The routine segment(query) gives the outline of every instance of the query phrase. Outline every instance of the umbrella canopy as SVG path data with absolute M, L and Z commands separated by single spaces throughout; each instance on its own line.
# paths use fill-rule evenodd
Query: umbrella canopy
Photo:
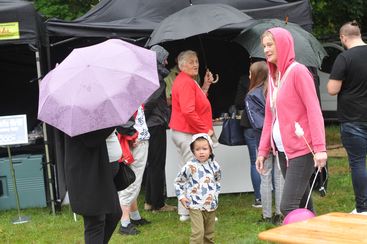
M 61 130 L 70 136 L 74 136 L 96 130 L 124 124 L 138 108 L 159 86 L 155 52 L 137 46 L 117 39 L 111 39 L 99 44 L 73 50 L 68 57 L 53 70 L 47 74 L 40 84 L 40 89 L 38 118 L 43 121 Z
M 265 20 L 259 20 L 253 25 L 249 28 L 244 30 L 234 41 L 241 45 L 249 52 L 250 56 L 260 58 L 265 58 L 263 48 L 261 42 L 261 35 L 267 30 L 274 27 L 281 27 L 287 29 L 291 34 L 294 40 L 296 59 L 298 62 L 303 64 L 307 66 L 316 67 L 321 67 L 322 61 L 325 56 L 327 56 L 327 53 L 318 40 L 310 33 L 306 31 L 296 24 L 275 19 L 267 19 Z
M 168 41 L 178 40 L 209 32 L 229 25 L 250 22 L 252 18 L 235 8 L 225 4 L 198 4 L 189 6 L 169 16 L 162 21 L 157 28 L 155 28 L 146 46 L 152 46 L 156 44 Z

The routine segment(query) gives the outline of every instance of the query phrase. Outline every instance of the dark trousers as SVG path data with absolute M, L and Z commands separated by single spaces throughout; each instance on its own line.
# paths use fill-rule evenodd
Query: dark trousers
M 285 216 L 293 210 L 300 208 L 305 208 L 305 207 L 310 190 L 309 182 L 312 175 L 315 170 L 314 165 L 313 155 L 310 153 L 303 156 L 298 157 L 288 160 L 288 168 L 284 152 L 279 154 L 279 162 L 283 177 L 285 179 L 282 197 L 281 200 L 280 209 L 283 215 Z M 313 206 L 312 200 L 310 197 L 307 207 L 310 211 L 314 211 Z
M 165 202 L 165 172 L 167 140 L 166 131 L 166 126 L 162 125 L 155 126 L 149 127 L 150 138 L 149 141 L 149 146 L 147 164 L 145 171 L 146 172 L 145 185 L 145 202 L 151 205 L 153 209 L 158 209 L 164 206 Z
M 104 214 L 93 216 L 83 216 L 84 222 L 84 236 L 86 244 L 102 244 L 108 243 L 122 215 L 121 210 L 120 212 L 111 214 Z

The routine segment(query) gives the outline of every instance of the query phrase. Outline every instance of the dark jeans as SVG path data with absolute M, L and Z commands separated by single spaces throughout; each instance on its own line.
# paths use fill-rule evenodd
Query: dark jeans
M 250 173 L 251 171 L 251 177 L 252 185 L 254 189 L 255 198 L 258 199 L 262 198 L 261 197 L 260 193 L 260 189 L 261 179 L 259 173 L 257 172 L 255 163 L 257 158 L 257 153 L 261 135 L 261 131 L 256 129 L 249 128 L 245 128 L 244 131 L 244 136 L 248 149 L 250 158 L 251 168 Z
M 149 127 L 149 131 L 150 135 L 149 144 L 147 164 L 145 171 L 146 176 L 145 181 L 145 202 L 151 205 L 153 209 L 158 209 L 164 206 L 165 202 L 165 176 L 166 154 L 166 126 L 162 125 L 155 126 Z
M 295 158 L 289 160 L 288 165 L 286 161 L 285 154 L 279 152 L 279 161 L 282 174 L 285 180 L 284 185 L 283 192 L 281 200 L 280 209 L 283 215 L 285 216 L 293 210 L 300 208 L 305 208 L 305 207 L 310 190 L 309 182 L 312 175 L 315 170 L 314 166 L 313 155 L 310 153 L 306 155 Z M 312 198 L 310 198 L 307 207 L 309 210 L 314 212 L 313 207 Z
M 351 173 L 352 181 L 355 197 L 356 208 L 357 212 L 363 212 L 367 211 L 367 178 L 366 165 L 367 143 L 367 122 L 345 122 L 341 124 L 341 137 L 343 145 L 347 151 Z
M 108 243 L 121 217 L 122 213 L 120 210 L 120 212 L 111 214 L 104 214 L 93 216 L 83 216 L 84 222 L 84 236 L 86 244 L 102 244 Z

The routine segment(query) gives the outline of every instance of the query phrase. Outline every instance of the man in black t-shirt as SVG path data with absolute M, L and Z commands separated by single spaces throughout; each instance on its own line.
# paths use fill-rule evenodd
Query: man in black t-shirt
M 356 21 L 352 21 L 343 25 L 340 30 L 340 39 L 343 45 L 347 50 L 338 55 L 334 63 L 327 87 L 329 95 L 338 95 L 338 116 L 341 128 L 341 137 L 343 145 L 348 153 L 349 163 L 351 170 L 352 182 L 355 196 L 356 208 L 352 213 L 358 213 L 367 214 L 367 178 L 366 165 L 367 143 L 367 48 L 367 44 L 362 40 L 360 29 Z

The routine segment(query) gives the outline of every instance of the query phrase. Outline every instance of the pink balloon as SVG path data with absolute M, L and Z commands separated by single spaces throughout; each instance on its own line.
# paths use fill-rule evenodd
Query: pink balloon
M 283 225 L 284 225 L 297 222 L 302 221 L 315 217 L 315 214 L 311 211 L 305 208 L 298 208 L 300 209 L 296 209 L 288 213 L 288 215 L 284 218 Z

